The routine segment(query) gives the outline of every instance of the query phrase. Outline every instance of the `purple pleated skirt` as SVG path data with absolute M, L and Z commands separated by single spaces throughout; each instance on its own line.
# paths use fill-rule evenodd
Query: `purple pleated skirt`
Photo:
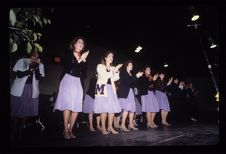
M 136 109 L 136 115 L 142 115 L 142 108 L 140 102 L 139 104 L 139 100 L 135 97 L 135 101 Z
M 11 95 L 11 116 L 13 117 L 17 117 L 21 118 L 26 117 L 38 116 L 38 111 L 39 97 L 35 98 L 32 98 L 32 84 L 25 84 L 25 86 L 23 90 L 22 96 L 20 97 L 15 96 Z
M 159 107 L 158 102 L 155 95 L 153 91 L 148 91 L 148 94 L 146 95 L 142 95 L 141 97 L 142 107 L 142 111 L 145 112 L 159 112 Z
M 158 102 L 159 106 L 159 108 L 169 112 L 170 110 L 169 102 L 166 94 L 160 91 L 156 90 L 155 92 L 156 98 Z
M 120 106 L 121 104 L 121 109 L 125 111 L 136 112 L 136 105 L 135 100 L 134 93 L 132 89 L 133 88 L 130 88 L 129 93 L 127 98 L 119 98 Z
M 115 94 L 113 90 L 112 85 L 107 84 L 106 87 L 107 92 L 107 96 L 96 96 L 94 102 L 94 112 L 97 113 L 117 113 L 121 112 L 121 109 L 117 95 Z
M 93 113 L 94 111 L 94 99 L 87 94 L 86 94 L 85 98 L 83 102 L 83 113 Z
M 67 74 L 65 74 L 60 83 L 59 92 L 55 103 L 54 110 L 52 111 L 59 110 L 61 111 L 68 110 L 75 112 L 82 112 L 82 107 L 83 93 L 83 89 L 81 83 L 81 81 L 79 77 L 75 77 L 71 75 Z

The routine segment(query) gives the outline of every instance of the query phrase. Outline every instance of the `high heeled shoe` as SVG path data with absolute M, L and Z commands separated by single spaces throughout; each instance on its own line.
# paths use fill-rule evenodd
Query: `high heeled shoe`
M 97 125 L 97 130 L 102 131 L 101 127 L 98 127 Z
M 103 135 L 105 135 L 109 134 L 107 130 L 105 129 L 106 130 L 101 129 L 103 130 L 101 131 Z
M 93 132 L 97 131 L 92 127 L 89 127 L 89 130 Z
M 158 125 L 154 124 L 153 124 L 155 128 L 158 128 Z
M 132 125 L 128 125 L 129 129 L 131 129 L 137 131 L 139 129 L 137 128 Z
M 167 122 L 162 122 L 162 125 L 167 126 L 169 126 L 172 125 Z
M 133 122 L 134 126 L 138 126 L 138 125 L 134 119 Z
M 70 138 L 74 138 L 73 139 L 77 137 L 72 133 L 74 132 L 69 132 L 69 134 Z
M 63 132 L 64 139 L 71 139 L 71 137 L 69 133 L 70 132 Z
M 131 130 L 127 129 L 124 125 L 124 127 L 120 127 L 120 130 L 123 131 L 127 132 Z
M 156 127 L 152 124 L 147 124 L 147 128 L 154 128 Z
M 112 128 L 109 128 L 107 129 L 108 133 L 117 134 L 119 133 Z

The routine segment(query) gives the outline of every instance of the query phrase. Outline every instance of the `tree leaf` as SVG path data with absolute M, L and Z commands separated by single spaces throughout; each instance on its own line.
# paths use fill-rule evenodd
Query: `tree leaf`
M 38 38 L 39 40 L 42 35 L 41 33 L 37 33 Z
M 36 41 L 37 39 L 38 38 L 36 33 L 33 33 L 33 40 Z
M 35 15 L 33 15 L 33 17 L 37 23 L 39 21 L 38 17 Z
M 13 26 L 14 26 L 17 20 L 16 21 L 16 16 L 13 10 L 14 9 L 10 9 L 9 13 L 10 21 L 12 25 Z
M 37 43 L 34 43 L 34 45 L 40 53 L 41 52 L 43 51 L 43 47 Z
M 47 20 L 49 25 L 50 23 L 51 25 L 51 20 L 50 19 Z
M 43 21 L 46 26 L 48 23 L 47 19 L 45 18 L 43 18 Z
M 15 43 L 13 43 L 11 50 L 11 52 L 16 52 L 17 50 L 17 44 Z
M 26 48 L 27 53 L 30 53 L 32 49 L 32 47 L 29 41 L 28 43 L 27 41 Z

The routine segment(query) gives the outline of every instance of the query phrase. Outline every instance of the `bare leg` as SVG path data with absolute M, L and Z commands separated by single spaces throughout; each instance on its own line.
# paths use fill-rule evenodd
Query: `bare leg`
M 120 122 L 121 115 L 120 115 L 116 117 L 114 117 L 114 128 L 120 128 L 119 122 Z
M 97 116 L 96 118 L 97 126 L 97 130 L 100 130 L 101 132 L 100 121 L 100 116 Z
M 136 119 L 137 116 L 135 112 L 134 114 L 133 123 L 136 127 L 137 126 Z
M 71 111 L 67 110 L 64 110 L 63 113 L 64 127 L 64 138 L 66 139 L 70 139 L 70 137 L 68 127 L 69 120 L 70 114 Z
M 130 131 L 126 128 L 125 124 L 128 113 L 127 111 L 123 111 L 122 116 L 121 126 L 120 126 L 122 131 Z
M 157 112 L 151 112 L 151 122 L 154 126 L 155 127 L 159 127 L 155 124 L 154 120 L 156 113 Z
M 70 122 L 69 133 L 71 138 L 75 138 L 74 134 L 73 133 L 73 128 L 78 115 L 78 112 L 71 112 L 70 118 Z
M 170 125 L 166 120 L 168 113 L 167 111 L 161 110 L 161 112 L 162 124 L 168 126 Z
M 95 129 L 93 127 L 93 113 L 89 113 L 88 117 L 89 121 L 89 127 L 90 131 L 95 131 Z
M 105 127 L 106 123 L 107 113 L 101 113 L 101 125 L 102 127 L 101 128 L 102 134 L 105 134 L 103 135 L 108 134 L 107 130 L 106 129 L 106 125 Z
M 118 132 L 114 130 L 112 126 L 113 124 L 114 115 L 116 114 L 112 113 L 109 113 L 108 116 L 108 130 L 109 134 L 111 131 L 113 134 L 117 134 Z
M 146 114 L 147 122 L 147 128 L 154 128 L 154 126 L 151 120 L 152 118 L 151 112 L 147 112 Z
M 134 130 L 138 130 L 138 128 L 135 128 L 133 124 L 134 112 L 130 112 L 129 115 L 129 128 Z

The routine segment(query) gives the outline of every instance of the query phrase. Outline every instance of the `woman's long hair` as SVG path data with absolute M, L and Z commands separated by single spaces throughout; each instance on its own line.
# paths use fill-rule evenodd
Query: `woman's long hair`
M 101 64 L 105 65 L 106 67 L 106 62 L 105 58 L 110 54 L 113 54 L 114 57 L 114 52 L 112 50 L 108 50 L 101 59 Z M 114 65 L 112 63 L 109 65 Z

